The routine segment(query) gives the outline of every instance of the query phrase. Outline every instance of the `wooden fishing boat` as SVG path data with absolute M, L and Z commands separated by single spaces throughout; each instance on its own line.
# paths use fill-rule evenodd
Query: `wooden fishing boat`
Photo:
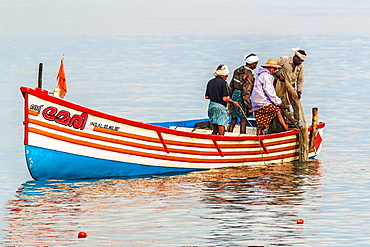
M 256 136 L 253 119 L 248 119 L 252 126 L 247 126 L 248 134 L 229 133 L 225 136 L 210 135 L 211 130 L 196 128 L 209 119 L 201 119 L 171 122 L 151 123 L 143 123 L 111 115 L 81 106 L 50 95 L 47 91 L 38 87 L 34 89 L 21 86 L 21 91 L 25 101 L 24 139 L 26 160 L 30 174 L 36 180 L 130 177 L 155 174 L 172 173 L 215 168 L 260 165 L 298 160 L 298 129 L 279 133 Z M 313 132 L 309 130 L 315 136 L 313 148 L 309 152 L 309 157 L 314 157 L 320 153 L 322 147 L 324 123 L 319 123 Z

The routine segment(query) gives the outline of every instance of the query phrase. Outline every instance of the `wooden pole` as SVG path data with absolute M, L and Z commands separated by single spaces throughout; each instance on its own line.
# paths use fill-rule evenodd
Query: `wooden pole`
M 301 126 L 299 129 L 299 160 L 300 162 L 304 162 L 308 161 L 309 152 L 308 145 L 309 147 L 308 138 L 308 131 L 307 126 Z
M 312 108 L 312 129 L 310 135 L 310 147 L 309 145 L 310 150 L 314 148 L 316 138 L 316 134 L 318 121 L 318 108 Z
M 43 65 L 41 62 L 39 65 L 38 81 L 38 88 L 42 89 L 42 77 Z

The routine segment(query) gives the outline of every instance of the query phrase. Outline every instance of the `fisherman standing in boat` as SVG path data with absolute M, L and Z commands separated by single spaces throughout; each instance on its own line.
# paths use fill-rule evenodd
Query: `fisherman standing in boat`
M 263 130 L 269 128 L 271 120 L 276 116 L 277 116 L 280 123 L 285 130 L 289 130 L 281 113 L 281 109 L 284 109 L 284 105 L 281 100 L 276 94 L 275 89 L 273 84 L 275 79 L 273 75 L 280 67 L 275 59 L 269 59 L 259 70 L 255 81 L 251 97 L 252 107 L 256 118 L 257 126 L 257 135 L 261 135 Z
M 234 71 L 233 77 L 229 85 L 231 99 L 238 102 L 241 108 L 236 108 L 231 104 L 230 110 L 230 114 L 232 118 L 230 125 L 228 127 L 228 132 L 232 132 L 236 124 L 238 117 L 240 120 L 240 133 L 245 135 L 246 131 L 247 119 L 245 119 L 253 114 L 252 109 L 250 98 L 253 89 L 254 83 L 254 70 L 257 66 L 259 59 L 255 54 L 251 53 L 251 54 L 245 56 L 244 59 L 246 64 L 240 67 Z
M 229 94 L 228 86 L 226 80 L 228 76 L 229 72 L 228 66 L 220 64 L 217 68 L 213 73 L 215 77 L 208 82 L 206 89 L 205 98 L 210 100 L 208 108 L 208 116 L 211 122 L 213 131 L 212 134 L 217 135 L 224 135 L 225 131 L 225 128 L 228 124 L 228 118 L 227 103 L 231 103 L 234 107 L 239 108 L 239 103 L 230 99 Z
M 287 107 L 291 105 L 293 110 L 294 118 L 298 121 L 300 117 L 299 110 L 297 103 L 301 98 L 302 93 L 304 84 L 304 75 L 305 69 L 303 63 L 307 56 L 306 52 L 298 48 L 293 48 L 294 55 L 281 57 L 277 60 L 278 64 L 282 67 L 276 74 L 279 79 L 276 86 L 276 92 L 278 96 Z

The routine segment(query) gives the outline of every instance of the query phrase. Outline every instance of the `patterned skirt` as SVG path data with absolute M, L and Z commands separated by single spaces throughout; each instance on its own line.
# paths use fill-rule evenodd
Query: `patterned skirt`
M 258 129 L 268 129 L 272 120 L 277 114 L 280 110 L 280 108 L 272 104 L 269 104 L 255 111 L 254 114 L 256 118 L 257 126 L 258 124 Z
M 212 124 L 214 124 L 222 126 L 226 126 L 228 125 L 228 121 L 229 119 L 227 110 L 225 106 L 219 103 L 217 103 L 210 101 L 208 109 L 208 116 Z
M 231 97 L 232 100 L 237 101 L 242 109 L 246 115 L 247 117 L 248 112 L 245 106 L 242 96 L 242 91 L 237 89 L 235 89 Z M 236 118 L 245 118 L 244 114 L 241 112 L 240 108 L 235 108 L 231 103 L 230 106 L 230 116 Z

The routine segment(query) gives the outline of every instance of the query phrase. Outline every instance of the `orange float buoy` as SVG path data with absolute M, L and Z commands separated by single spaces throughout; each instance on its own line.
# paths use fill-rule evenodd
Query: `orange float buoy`
M 87 237 L 87 233 L 85 232 L 79 232 L 78 234 L 78 238 L 86 238 Z
M 297 224 L 304 224 L 304 220 L 302 219 L 297 219 Z

